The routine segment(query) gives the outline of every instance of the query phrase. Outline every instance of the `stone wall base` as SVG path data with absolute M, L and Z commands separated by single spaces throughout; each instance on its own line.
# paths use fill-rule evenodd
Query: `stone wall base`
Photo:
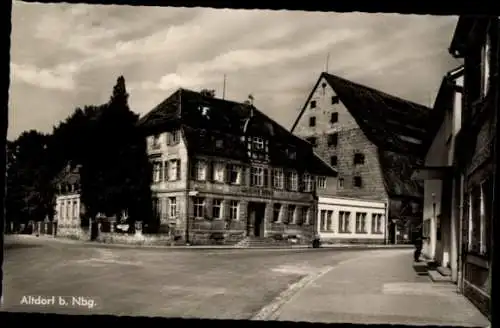
M 381 245 L 385 243 L 384 239 L 383 238 L 379 239 L 361 238 L 347 238 L 349 239 L 341 238 L 343 239 L 337 238 L 324 238 L 326 239 L 321 238 L 321 243 L 330 245 L 345 244 L 355 244 L 376 245 Z

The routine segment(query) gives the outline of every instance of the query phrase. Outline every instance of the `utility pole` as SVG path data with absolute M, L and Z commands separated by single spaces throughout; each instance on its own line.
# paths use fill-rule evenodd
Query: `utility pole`
M 224 74 L 223 83 L 223 93 L 222 97 L 223 101 L 225 99 L 226 89 L 226 74 Z

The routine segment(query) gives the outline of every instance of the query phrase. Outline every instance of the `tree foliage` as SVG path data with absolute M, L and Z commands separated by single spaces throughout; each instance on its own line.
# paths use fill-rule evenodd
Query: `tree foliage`
M 54 205 L 53 201 L 54 189 L 51 183 L 51 167 L 52 163 L 49 153 L 48 148 L 50 136 L 38 132 L 34 130 L 23 132 L 15 141 L 7 143 L 7 184 L 6 207 L 7 220 L 11 222 L 26 223 L 30 220 L 40 221 L 46 218 L 52 219 L 54 214 Z
M 94 219 L 98 213 L 118 215 L 125 211 L 129 212 L 129 221 L 143 220 L 151 225 L 152 207 L 150 186 L 152 174 L 150 164 L 147 155 L 146 140 L 137 127 L 138 115 L 131 111 L 129 107 L 124 77 L 120 76 L 107 103 L 99 106 L 87 106 L 77 109 L 66 119 L 54 127 L 52 135 L 44 135 L 35 131 L 24 132 L 16 141 L 8 143 L 7 152 L 8 157 L 7 210 L 12 221 L 24 222 L 30 219 L 41 220 L 46 216 L 53 217 L 55 194 L 53 182 L 69 162 L 80 165 L 81 193 L 82 201 L 85 205 L 87 218 Z

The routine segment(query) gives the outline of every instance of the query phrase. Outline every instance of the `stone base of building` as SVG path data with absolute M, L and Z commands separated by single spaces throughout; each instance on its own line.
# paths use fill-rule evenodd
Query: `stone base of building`
M 476 287 L 467 281 L 465 279 L 463 289 L 463 295 L 468 299 L 478 308 L 480 312 L 484 315 L 491 321 L 490 297 L 486 293 L 481 291 Z
M 381 245 L 385 244 L 385 240 L 383 239 L 360 238 L 337 238 L 331 237 L 333 238 L 321 238 L 321 243 L 324 244 L 328 245 L 347 244 L 355 244 L 374 245 Z
M 60 224 L 57 226 L 57 230 L 56 237 L 60 237 L 65 238 L 76 240 L 90 240 L 90 234 L 88 228 L 86 229 L 83 228 L 78 225 L 69 226 L 65 226 Z

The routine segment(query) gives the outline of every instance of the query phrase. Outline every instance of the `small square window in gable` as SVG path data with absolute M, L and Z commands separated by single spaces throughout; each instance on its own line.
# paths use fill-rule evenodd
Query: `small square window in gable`
M 354 159 L 353 161 L 355 165 L 361 165 L 365 163 L 365 158 L 364 154 L 358 152 L 354 154 Z
M 309 120 L 309 126 L 312 127 L 316 126 L 316 117 L 312 116 L 314 117 L 310 117 Z
M 331 99 L 331 104 L 334 105 L 338 104 L 340 101 L 339 97 L 337 96 L 332 96 Z
M 337 123 L 338 121 L 338 112 L 334 112 L 332 113 L 331 114 L 330 119 L 330 123 Z
M 310 108 L 313 109 L 317 107 L 317 102 L 314 100 L 313 99 L 310 103 Z

